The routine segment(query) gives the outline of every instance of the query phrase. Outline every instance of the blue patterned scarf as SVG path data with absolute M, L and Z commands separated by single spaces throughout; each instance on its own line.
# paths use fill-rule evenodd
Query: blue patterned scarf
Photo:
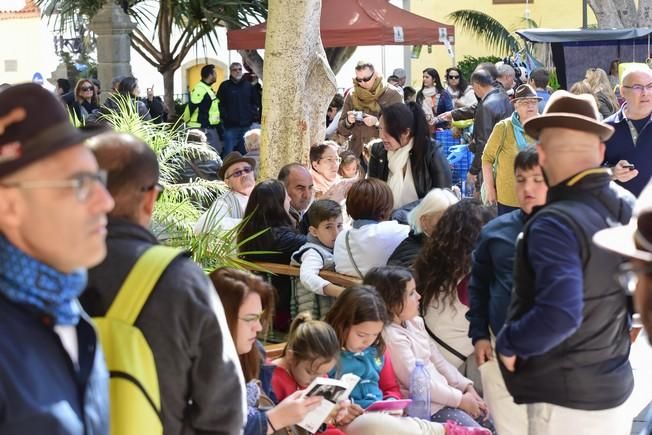
M 85 288 L 87 280 L 86 269 L 80 269 L 70 274 L 64 274 L 32 258 L 11 244 L 4 236 L 0 236 L 0 293 L 10 300 L 17 303 L 31 306 L 54 318 L 55 324 L 62 325 L 75 325 L 79 322 L 80 308 L 76 299 Z
M 520 120 L 519 114 L 515 110 L 512 114 L 511 121 L 513 128 L 513 130 L 519 150 L 522 150 L 528 146 L 527 140 L 526 140 L 524 128 Z

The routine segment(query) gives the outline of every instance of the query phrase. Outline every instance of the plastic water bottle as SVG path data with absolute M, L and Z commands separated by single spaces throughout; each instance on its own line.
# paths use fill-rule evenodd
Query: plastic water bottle
M 415 368 L 412 373 L 410 383 L 410 398 L 412 401 L 408 409 L 408 416 L 424 419 L 429 421 L 431 417 L 430 379 L 427 371 L 425 368 L 423 361 L 417 359 Z

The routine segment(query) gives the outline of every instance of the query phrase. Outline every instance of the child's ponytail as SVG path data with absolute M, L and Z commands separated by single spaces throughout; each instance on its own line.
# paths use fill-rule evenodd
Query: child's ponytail
M 303 312 L 298 314 L 291 324 L 287 342 L 281 356 L 285 357 L 291 350 L 294 361 L 315 361 L 319 360 L 325 362 L 337 358 L 340 347 L 336 333 L 330 325 L 325 322 L 317 320 L 313 320 L 309 312 Z

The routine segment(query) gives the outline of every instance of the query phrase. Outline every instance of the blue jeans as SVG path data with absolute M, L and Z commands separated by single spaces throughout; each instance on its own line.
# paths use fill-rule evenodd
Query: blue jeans
M 244 145 L 244 134 L 251 128 L 249 126 L 245 127 L 224 127 L 224 144 L 222 154 L 222 158 L 226 157 L 229 153 L 233 151 L 237 151 L 244 155 L 246 152 Z

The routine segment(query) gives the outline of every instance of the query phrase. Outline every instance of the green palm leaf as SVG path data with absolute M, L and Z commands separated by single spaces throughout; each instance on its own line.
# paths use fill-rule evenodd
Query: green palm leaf
M 498 21 L 494 18 L 481 12 L 473 10 L 460 10 L 450 13 L 447 18 L 464 31 L 468 31 L 478 39 L 485 42 L 487 46 L 498 51 L 502 54 L 510 54 L 508 53 L 520 50 L 520 43 L 513 34 Z

